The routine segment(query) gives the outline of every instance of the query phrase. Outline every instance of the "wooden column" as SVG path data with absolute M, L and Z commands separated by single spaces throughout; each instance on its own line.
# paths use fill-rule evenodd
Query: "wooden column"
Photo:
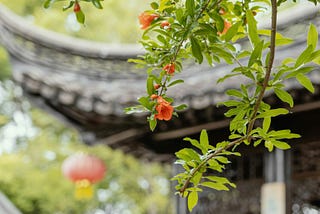
M 265 183 L 262 188 L 261 201 L 261 214 L 283 214 L 288 213 L 288 203 L 286 195 L 288 195 L 286 190 L 287 182 L 289 177 L 290 169 L 289 154 L 282 150 L 277 149 L 270 153 L 265 153 L 264 164 L 264 171 Z
M 175 195 L 175 206 L 176 214 L 187 214 L 189 213 L 187 207 L 187 202 L 186 198 L 184 198 L 178 195 Z M 174 175 L 179 174 L 179 173 L 183 172 L 183 168 L 179 165 L 175 164 L 173 164 L 173 170 L 172 170 Z M 174 186 L 176 185 L 176 182 L 173 182 L 172 189 L 173 193 L 174 192 L 176 191 Z

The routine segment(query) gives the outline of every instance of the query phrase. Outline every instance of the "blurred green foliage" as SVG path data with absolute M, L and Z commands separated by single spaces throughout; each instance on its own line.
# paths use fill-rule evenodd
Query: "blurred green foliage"
M 11 75 L 11 69 L 8 58 L 9 57 L 5 49 L 0 45 L 0 69 L 1 67 L 0 74 L 0 80 L 3 80 L 9 78 Z
M 25 214 L 50 214 L 54 213 L 67 214 L 95 213 L 98 209 L 103 210 L 107 213 L 145 214 L 150 213 L 172 213 L 172 205 L 169 194 L 170 184 L 168 179 L 170 175 L 170 166 L 153 163 L 144 163 L 120 151 L 112 150 L 104 145 L 86 146 L 78 139 L 78 133 L 74 130 L 68 128 L 41 110 L 32 108 L 23 95 L 22 90 L 11 81 L 0 82 L 0 136 L 1 140 L 0 149 L 0 190 Z M 88 201 L 77 201 L 74 197 L 74 184 L 62 176 L 61 167 L 63 160 L 69 156 L 79 151 L 95 155 L 104 161 L 107 167 L 107 172 L 104 180 L 94 185 L 95 189 L 95 197 Z
M 65 213 L 93 213 L 98 208 L 104 210 L 111 209 L 110 213 L 123 213 L 140 214 L 147 213 L 151 210 L 155 213 L 172 213 L 172 207 L 169 194 L 168 167 L 157 164 L 142 163 L 134 158 L 119 151 L 112 150 L 102 145 L 89 147 L 79 142 L 76 131 L 67 128 L 40 110 L 32 109 L 32 116 L 34 125 L 39 128 L 37 136 L 30 140 L 27 145 L 10 154 L 0 154 L 0 191 L 7 195 L 12 202 L 25 214 L 34 213 L 38 214 Z M 60 168 L 64 159 L 78 151 L 80 151 L 92 154 L 104 160 L 107 167 L 107 172 L 104 180 L 95 185 L 95 196 L 92 200 L 86 201 L 78 201 L 74 199 L 73 194 L 74 187 L 73 183 L 63 177 Z
M 62 13 L 62 7 L 67 3 L 63 1 L 55 3 L 51 8 L 45 10 L 42 6 L 42 1 L 36 0 L 21 0 L 17 1 L 7 0 L 0 0 L 0 2 L 7 6 L 18 14 L 25 17 L 31 22 L 42 27 L 58 32 L 81 38 L 104 42 L 115 43 L 136 43 L 140 38 L 142 33 L 139 28 L 138 15 L 147 8 L 149 1 L 147 0 L 110 0 L 101 2 L 103 6 L 104 10 L 99 10 L 92 6 L 92 4 L 87 2 L 80 2 L 82 10 L 86 15 L 86 20 L 85 27 L 76 22 L 75 16 L 72 9 Z

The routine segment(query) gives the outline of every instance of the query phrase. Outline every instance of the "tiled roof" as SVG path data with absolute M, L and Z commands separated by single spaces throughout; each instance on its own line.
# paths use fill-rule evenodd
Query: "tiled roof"
M 159 148 L 154 144 L 145 144 L 143 139 L 150 135 L 144 114 L 124 115 L 123 108 L 136 104 L 137 97 L 145 95 L 145 70 L 136 68 L 133 64 L 128 63 L 127 59 L 135 57 L 144 52 L 140 46 L 131 44 L 119 45 L 114 45 L 99 43 L 68 37 L 39 28 L 8 11 L 5 7 L 0 6 L 0 40 L 10 54 L 15 79 L 32 99 L 48 110 L 65 118 L 80 130 L 87 142 L 92 143 L 98 141 L 132 152 L 148 154 L 144 151 L 155 150 L 150 153 L 152 158 L 156 157 L 153 152 L 167 152 L 165 148 Z M 180 118 L 167 124 L 159 123 L 158 133 L 150 136 L 152 140 L 169 138 L 161 136 L 161 132 L 181 128 L 193 127 L 208 122 L 221 120 L 223 113 L 214 106 L 218 103 L 229 98 L 223 93 L 228 89 L 238 85 L 239 81 L 245 83 L 247 79 L 236 77 L 216 85 L 216 81 L 232 69 L 232 65 L 221 64 L 214 67 L 187 62 L 183 72 L 174 77 L 184 79 L 185 83 L 174 87 L 169 91 L 169 95 L 175 98 L 175 104 L 186 103 L 190 108 L 181 114 Z M 314 7 L 303 6 L 294 11 L 295 16 L 288 16 L 286 12 L 280 16 L 280 31 L 285 33 L 296 39 L 295 43 L 284 48 L 279 48 L 276 57 L 276 64 L 286 57 L 295 57 L 306 45 L 307 23 L 312 22 L 318 26 L 320 25 L 320 20 Z M 319 90 L 320 80 L 320 74 L 317 69 L 310 76 Z M 287 89 L 300 91 L 301 87 L 295 82 L 287 82 Z M 200 117 L 199 112 L 206 112 L 204 116 L 209 115 L 211 119 L 207 120 Z M 315 94 L 310 101 L 317 99 Z M 220 126 L 227 126 L 224 121 Z M 127 141 L 132 142 L 129 146 Z M 137 147 L 133 152 L 133 147 Z

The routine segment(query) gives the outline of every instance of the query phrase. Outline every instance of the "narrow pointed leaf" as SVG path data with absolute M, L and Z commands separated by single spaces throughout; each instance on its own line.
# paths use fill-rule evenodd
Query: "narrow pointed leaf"
M 191 48 L 193 56 L 197 59 L 198 63 L 201 64 L 203 60 L 203 56 L 201 51 L 201 47 L 197 39 L 191 36 L 190 39 L 191 44 Z
M 314 93 L 315 90 L 313 85 L 309 78 L 304 75 L 300 73 L 300 74 L 297 75 L 296 78 L 300 84 L 304 87 L 309 91 L 312 93 Z
M 195 5 L 194 0 L 186 0 L 186 7 L 187 13 L 191 16 L 195 15 L 194 14 L 195 9 Z
M 307 42 L 308 47 L 310 44 L 313 48 L 313 50 L 317 47 L 318 39 L 318 33 L 316 28 L 315 25 L 311 24 L 310 25 L 308 33 Z
M 206 131 L 207 130 L 202 130 L 200 136 L 200 143 L 203 149 L 202 148 L 202 152 L 203 154 L 207 153 L 207 152 L 209 148 L 209 144 L 208 135 Z
M 237 34 L 238 30 L 238 29 L 241 25 L 243 23 L 239 22 L 236 22 L 238 23 L 233 24 L 227 32 L 225 36 L 225 40 L 228 42 L 229 41 Z
M 284 102 L 288 103 L 291 106 L 289 107 L 293 107 L 294 104 L 292 96 L 287 92 L 281 89 L 275 88 L 274 87 L 274 91 L 277 97 Z
M 271 141 L 274 146 L 279 149 L 286 150 L 286 149 L 290 149 L 292 147 L 290 145 L 284 142 L 280 141 Z
M 229 189 L 228 187 L 221 183 L 211 182 L 204 182 L 200 184 L 203 186 L 204 186 L 217 190 L 221 191 L 222 190 L 228 191 Z
M 257 118 L 273 117 L 277 117 L 276 116 L 288 114 L 290 112 L 287 109 L 283 108 L 277 108 L 279 109 L 275 109 L 267 110 L 257 116 Z
M 298 67 L 310 61 L 309 59 L 311 59 L 311 55 L 313 50 L 313 46 L 311 45 L 309 45 L 300 55 L 297 59 L 296 64 L 295 62 L 295 67 Z
M 198 202 L 198 193 L 195 191 L 193 191 L 189 193 L 188 198 L 188 210 L 191 212 Z
M 81 9 L 80 11 L 76 12 L 76 16 L 77 20 L 79 23 L 84 24 L 85 20 L 85 16 L 83 12 L 82 11 Z
M 248 27 L 249 38 L 254 48 L 260 41 L 260 39 L 258 35 L 257 28 L 257 23 L 253 15 L 251 10 L 247 10 L 246 13 L 246 15 Z

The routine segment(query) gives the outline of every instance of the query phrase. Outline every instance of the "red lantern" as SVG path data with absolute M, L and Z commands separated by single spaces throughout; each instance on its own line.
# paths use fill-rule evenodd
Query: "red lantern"
M 103 161 L 93 156 L 82 153 L 78 153 L 69 157 L 63 162 L 62 167 L 62 171 L 65 177 L 66 177 L 75 183 L 76 187 L 75 194 L 76 199 L 88 199 L 92 197 L 93 191 L 92 184 L 99 181 L 103 178 L 106 171 L 105 165 Z

